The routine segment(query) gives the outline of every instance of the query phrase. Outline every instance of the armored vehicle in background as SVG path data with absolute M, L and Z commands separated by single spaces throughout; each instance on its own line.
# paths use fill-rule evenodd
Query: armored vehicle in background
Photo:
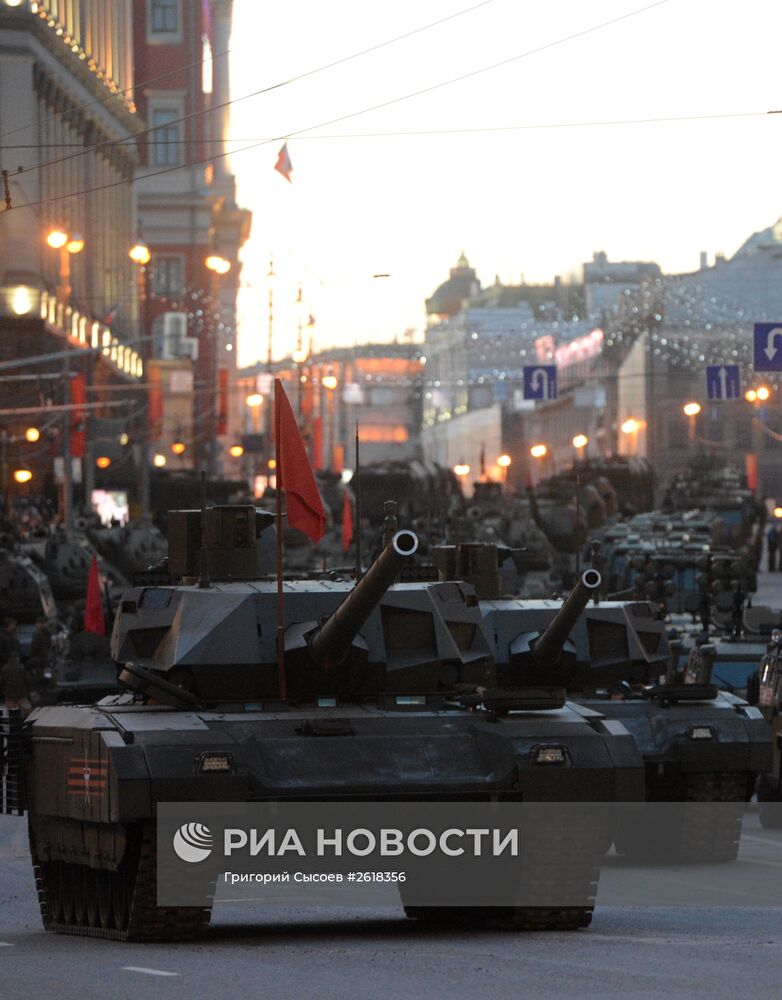
M 590 585 L 590 568 L 562 606 L 558 602 L 484 601 L 481 605 L 489 635 L 493 636 L 498 671 L 503 685 L 517 687 L 555 678 L 580 705 L 620 720 L 633 737 L 645 763 L 645 797 L 647 802 L 731 802 L 736 807 L 718 810 L 715 823 L 705 824 L 697 811 L 677 813 L 683 827 L 676 831 L 654 828 L 654 811 L 639 814 L 635 823 L 631 813 L 616 837 L 618 851 L 638 860 L 722 861 L 736 858 L 744 803 L 752 796 L 757 776 L 769 767 L 771 748 L 768 726 L 757 709 L 742 698 L 718 690 L 706 677 L 689 684 L 676 679 L 678 649 L 669 648 L 666 626 L 649 601 L 603 602 L 584 607 L 576 596 Z M 563 646 L 555 645 L 552 652 L 540 639 L 543 633 L 567 638 Z
M 766 652 L 761 661 L 759 672 L 759 693 L 758 702 L 760 710 L 771 726 L 773 743 L 773 753 L 771 765 L 759 778 L 757 788 L 760 822 L 765 828 L 782 829 L 782 631 L 776 630 Z
M 137 573 L 141 573 L 160 563 L 167 556 L 167 542 L 163 534 L 150 518 L 142 518 L 123 525 L 116 524 L 110 526 L 96 525 L 88 527 L 87 536 L 101 557 L 117 568 L 127 580 L 131 581 Z
M 169 571 L 177 584 L 130 588 L 123 596 L 112 635 L 112 651 L 128 694 L 88 707 L 38 708 L 24 724 L 13 719 L 5 732 L 4 808 L 28 812 L 31 848 L 44 925 L 48 930 L 127 940 L 182 939 L 204 934 L 210 909 L 156 906 L 156 809 L 159 802 L 374 801 L 624 802 L 643 798 L 641 758 L 625 728 L 598 711 L 567 702 L 558 684 L 499 688 L 493 643 L 473 587 L 458 581 L 393 584 L 401 568 L 417 551 L 415 534 L 399 530 L 358 583 L 285 581 L 285 632 L 276 634 L 276 582 L 258 580 L 257 540 L 270 530 L 268 515 L 249 506 L 172 512 L 169 533 Z M 546 847 L 549 862 L 558 869 L 580 856 L 571 873 L 584 905 L 468 908 L 458 915 L 478 927 L 497 925 L 511 929 L 574 929 L 589 924 L 600 860 L 612 836 L 605 830 L 590 841 L 576 825 L 562 824 Z M 533 644 L 548 663 L 557 660 L 568 640 L 561 623 L 551 632 L 544 628 Z M 429 920 L 444 916 L 436 907 L 409 907 L 408 916 Z M 568 615 L 577 614 L 593 590 L 586 588 L 568 603 Z M 284 646 L 284 674 L 276 648 Z

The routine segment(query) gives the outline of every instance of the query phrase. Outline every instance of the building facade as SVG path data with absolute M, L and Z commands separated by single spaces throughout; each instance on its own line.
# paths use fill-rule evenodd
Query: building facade
M 233 389 L 236 381 L 236 302 L 240 279 L 239 250 L 249 235 L 250 213 L 237 206 L 235 184 L 228 160 L 230 81 L 228 65 L 233 0 L 134 0 L 133 32 L 137 106 L 147 122 L 147 132 L 139 140 L 140 161 L 137 186 L 139 234 L 150 249 L 146 315 L 153 343 L 149 361 L 160 389 L 163 411 L 156 433 L 156 448 L 172 467 L 208 467 L 212 475 L 229 470 L 227 448 L 241 429 L 242 412 L 238 395 Z M 170 450 L 173 443 L 186 443 L 186 449 L 179 457 Z M 188 421 L 183 401 L 188 393 L 192 407 Z M 188 368 L 191 372 L 190 388 L 186 387 Z

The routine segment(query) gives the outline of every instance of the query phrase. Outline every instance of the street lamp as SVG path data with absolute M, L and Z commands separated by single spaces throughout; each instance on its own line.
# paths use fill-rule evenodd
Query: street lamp
M 335 419 L 334 392 L 338 383 L 337 377 L 329 373 L 321 378 L 322 384 L 327 391 L 328 438 L 329 448 L 327 453 L 329 457 L 328 468 L 336 468 L 335 455 Z
M 691 448 L 694 448 L 696 437 L 696 419 L 702 408 L 700 404 L 696 402 L 687 402 L 682 408 L 684 413 L 688 418 L 688 437 Z
M 98 468 L 104 470 L 110 467 L 111 463 L 110 457 L 106 456 L 100 456 L 96 458 L 95 463 Z
M 771 394 L 771 390 L 766 386 L 762 385 L 756 389 L 757 395 L 757 399 L 761 401 L 765 401 L 769 399 Z
M 67 302 L 72 294 L 70 257 L 79 254 L 85 248 L 85 239 L 78 233 L 69 234 L 64 228 L 55 227 L 47 233 L 46 242 L 49 247 L 59 251 L 60 255 L 59 266 L 59 277 L 58 296 L 62 301 Z
M 174 455 L 179 456 L 183 454 L 186 450 L 186 444 L 179 440 L 175 440 L 171 445 L 171 450 Z
M 231 268 L 231 262 L 225 258 L 216 254 L 211 254 L 205 260 L 205 264 L 208 269 L 220 275 L 223 275 L 229 272 Z
M 240 458 L 244 454 L 244 450 L 243 445 L 235 444 L 229 447 L 229 453 L 232 457 L 236 458 Z
M 530 454 L 533 458 L 540 459 L 544 458 L 548 452 L 547 445 L 540 443 L 530 447 Z
M 629 435 L 637 432 L 640 427 L 640 423 L 633 418 L 629 418 L 622 423 L 621 428 L 622 432 Z
M 148 246 L 140 240 L 132 246 L 128 252 L 130 259 L 136 264 L 142 267 L 147 265 L 151 259 L 151 252 Z
M 25 437 L 28 442 L 33 443 L 37 442 L 40 438 L 40 430 L 36 427 L 29 427 L 25 432 Z
M 155 467 L 159 468 L 163 468 L 167 463 L 166 456 L 160 453 L 156 453 L 153 458 L 153 463 Z
M 56 227 L 47 234 L 46 239 L 48 246 L 53 249 L 60 249 L 64 247 L 68 241 L 68 234 L 63 230 Z
M 263 396 L 259 393 L 254 393 L 246 396 L 246 405 L 251 408 L 257 408 L 261 406 L 263 402 Z
M 29 469 L 23 468 L 15 470 L 13 474 L 15 481 L 20 484 L 28 483 L 32 478 L 32 473 Z
M 774 516 L 779 519 L 782 519 L 782 506 L 775 506 L 774 510 L 773 511 Z
M 588 436 L 584 434 L 578 434 L 573 437 L 572 442 L 573 446 L 576 450 L 576 455 L 577 461 L 583 461 L 584 459 L 586 448 L 589 442 Z

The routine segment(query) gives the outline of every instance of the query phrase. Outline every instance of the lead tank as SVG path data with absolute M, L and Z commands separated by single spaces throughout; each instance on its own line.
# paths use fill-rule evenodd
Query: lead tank
M 168 940 L 202 936 L 210 919 L 209 907 L 156 906 L 156 807 L 158 802 L 382 801 L 616 802 L 642 798 L 642 763 L 627 730 L 601 713 L 568 702 L 557 685 L 499 688 L 492 640 L 473 588 L 462 581 L 394 584 L 400 569 L 417 549 L 413 533 L 399 530 L 360 582 L 285 581 L 284 693 L 276 648 L 276 582 L 257 578 L 256 537 L 270 531 L 267 518 L 251 507 L 171 513 L 169 568 L 185 575 L 176 585 L 130 588 L 122 598 L 112 636 L 112 652 L 128 694 L 93 705 L 36 709 L 25 723 L 13 718 L 5 731 L 4 809 L 28 813 L 31 849 L 45 929 L 124 940 Z M 459 917 L 476 926 L 515 929 L 573 929 L 589 925 L 600 860 L 608 844 L 601 833 L 585 847 L 582 829 L 562 824 L 545 846 L 548 863 L 557 868 L 579 850 L 588 859 L 574 870 L 584 905 L 456 908 L 407 906 L 408 916 L 422 921 Z M 543 632 L 538 643 L 549 649 L 554 640 Z M 217 772 L 203 762 L 223 762 Z

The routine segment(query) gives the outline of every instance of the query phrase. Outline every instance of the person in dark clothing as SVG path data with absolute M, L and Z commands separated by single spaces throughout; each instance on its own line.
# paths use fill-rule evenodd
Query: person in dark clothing
M 36 620 L 35 629 L 33 633 L 28 660 L 28 667 L 32 675 L 36 680 L 40 680 L 44 675 L 49 665 L 50 654 L 52 642 L 50 633 L 48 629 L 46 619 L 42 616 L 38 616 Z
M 1 667 L 15 654 L 18 658 L 21 654 L 19 642 L 16 634 L 17 622 L 14 618 L 6 618 L 3 630 L 0 634 L 0 667 Z
M 768 558 L 768 572 L 774 572 L 777 568 L 777 557 L 780 541 L 780 536 L 778 527 L 776 523 L 771 523 L 766 534 Z
M 31 686 L 29 674 L 22 664 L 17 654 L 13 654 L 6 662 L 0 671 L 0 684 L 5 702 L 7 711 L 21 710 L 23 715 L 28 715 L 32 708 L 31 701 Z

